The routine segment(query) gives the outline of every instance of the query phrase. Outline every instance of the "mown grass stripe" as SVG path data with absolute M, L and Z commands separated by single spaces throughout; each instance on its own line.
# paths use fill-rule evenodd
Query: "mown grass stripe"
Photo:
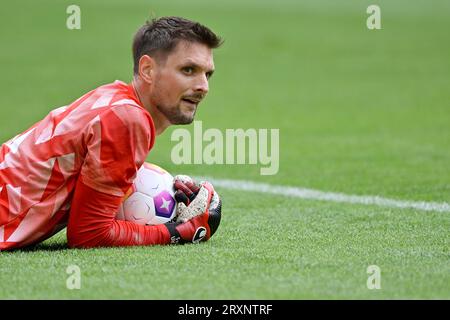
M 413 209 L 425 211 L 446 212 L 450 212 L 450 204 L 446 203 L 419 201 L 399 200 L 386 198 L 378 196 L 364 195 L 351 195 L 342 193 L 328 192 L 317 190 L 290 186 L 274 185 L 243 180 L 218 179 L 210 177 L 198 177 L 197 180 L 209 180 L 214 186 L 228 189 L 272 194 L 304 199 L 317 200 L 356 204 L 371 205 L 396 208 Z

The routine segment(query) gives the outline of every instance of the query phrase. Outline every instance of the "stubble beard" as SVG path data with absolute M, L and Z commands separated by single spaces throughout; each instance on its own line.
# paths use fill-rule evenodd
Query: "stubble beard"
M 176 125 L 180 125 L 189 124 L 193 122 L 195 115 L 197 109 L 195 108 L 194 112 L 192 114 L 188 115 L 184 114 L 181 109 L 181 105 L 179 104 L 175 106 L 167 107 L 169 106 L 164 106 L 160 104 L 157 104 L 156 107 L 170 122 L 171 124 Z

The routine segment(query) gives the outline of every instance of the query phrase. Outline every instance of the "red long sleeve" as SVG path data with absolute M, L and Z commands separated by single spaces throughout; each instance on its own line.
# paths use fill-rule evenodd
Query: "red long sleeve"
M 71 248 L 89 248 L 93 247 L 147 245 L 162 245 L 170 243 L 170 235 L 168 230 L 165 225 L 147 226 L 139 225 L 131 222 L 116 220 L 114 216 L 121 202 L 121 197 L 111 195 L 97 191 L 84 184 L 80 175 L 76 186 L 71 208 L 67 230 L 68 243 Z

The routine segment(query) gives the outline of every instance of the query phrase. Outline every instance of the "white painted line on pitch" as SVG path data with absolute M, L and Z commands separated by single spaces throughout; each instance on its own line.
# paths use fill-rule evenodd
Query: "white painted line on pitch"
M 450 212 L 450 204 L 443 202 L 408 201 L 385 198 L 377 196 L 371 196 L 349 195 L 341 193 L 327 192 L 318 190 L 278 185 L 274 185 L 241 180 L 217 179 L 209 177 L 197 178 L 196 179 L 209 181 L 215 186 L 227 189 L 253 192 L 266 193 L 305 199 L 357 204 L 371 205 L 387 207 L 415 209 L 425 211 Z

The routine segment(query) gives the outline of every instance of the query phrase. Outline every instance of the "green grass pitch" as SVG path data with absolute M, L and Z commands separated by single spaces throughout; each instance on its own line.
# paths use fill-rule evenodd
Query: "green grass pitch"
M 130 82 L 132 73 L 131 38 L 136 29 L 150 16 L 179 15 L 203 22 L 225 38 L 225 45 L 215 52 L 216 72 L 210 83 L 210 94 L 197 113 L 205 128 L 280 128 L 280 170 L 275 176 L 260 176 L 258 165 L 174 165 L 170 158 L 172 128 L 160 136 L 148 159 L 171 172 L 309 188 L 355 195 L 372 195 L 401 200 L 450 202 L 450 41 L 450 6 L 448 1 L 376 1 L 381 8 L 382 30 L 368 30 L 366 25 L 368 1 L 272 1 L 266 0 L 236 1 L 146 1 L 142 0 L 76 1 L 81 9 L 81 30 L 68 30 L 66 9 L 73 1 L 27 1 L 2 3 L 0 13 L 1 66 L 0 87 L 0 143 L 4 142 L 42 118 L 53 108 L 67 104 L 94 87 L 118 79 Z M 450 213 L 318 201 L 217 188 L 224 202 L 222 225 L 209 242 L 198 245 L 68 250 L 64 231 L 32 249 L 0 253 L 0 299 L 420 299 L 450 299 Z M 66 267 L 77 264 L 81 271 L 81 290 L 68 290 Z M 368 265 L 378 265 L 381 271 L 381 290 L 368 290 Z

